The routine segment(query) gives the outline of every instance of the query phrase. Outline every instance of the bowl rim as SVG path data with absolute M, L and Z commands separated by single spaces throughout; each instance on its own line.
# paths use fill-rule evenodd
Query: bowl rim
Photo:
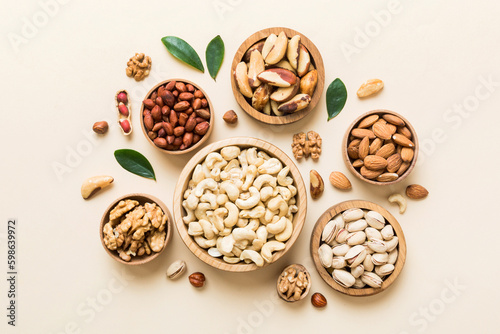
M 233 58 L 230 72 L 233 95 L 241 108 L 249 115 L 253 118 L 264 123 L 276 125 L 286 125 L 300 120 L 309 114 L 316 106 L 320 100 L 323 92 L 325 80 L 325 72 L 323 60 L 319 51 L 313 42 L 301 33 L 292 29 L 284 27 L 270 27 L 258 31 L 246 38 L 237 50 Z M 308 107 L 295 113 L 282 116 L 270 116 L 256 110 L 250 105 L 239 91 L 236 84 L 233 73 L 238 63 L 241 62 L 247 50 L 256 43 L 266 38 L 272 33 L 278 34 L 283 30 L 288 38 L 297 35 L 301 35 L 301 42 L 309 52 L 318 73 L 318 82 L 310 103 Z
M 361 180 L 370 184 L 382 186 L 395 184 L 404 180 L 413 170 L 416 164 L 419 152 L 419 143 L 417 134 L 411 123 L 404 117 L 398 113 L 387 109 L 375 109 L 364 113 L 359 116 L 350 124 L 345 133 L 342 143 L 342 156 L 345 163 L 351 173 Z M 410 131 L 412 135 L 412 140 L 415 145 L 413 159 L 407 170 L 396 180 L 387 182 L 381 182 L 368 179 L 361 175 L 353 166 L 347 152 L 349 141 L 348 139 L 353 128 L 364 118 L 374 114 L 390 114 L 401 118 L 406 123 L 405 125 Z
M 276 262 L 293 246 L 301 232 L 304 225 L 307 211 L 307 194 L 304 182 L 300 173 L 297 167 L 294 163 L 281 149 L 270 143 L 260 139 L 249 137 L 232 137 L 212 143 L 196 153 L 185 166 L 180 175 L 177 183 L 175 189 L 173 204 L 173 211 L 176 227 L 179 234 L 184 243 L 194 255 L 204 262 L 215 268 L 232 272 L 246 272 L 255 270 L 266 267 Z M 260 267 L 253 263 L 249 264 L 229 264 L 219 258 L 215 258 L 209 255 L 206 250 L 198 246 L 191 236 L 187 233 L 187 229 L 182 219 L 184 210 L 182 206 L 183 195 L 195 167 L 199 163 L 210 153 L 219 150 L 224 147 L 233 145 L 241 147 L 256 147 L 277 158 L 285 165 L 289 167 L 297 189 L 297 204 L 298 210 L 294 217 L 294 229 L 290 238 L 286 243 L 285 249 L 273 254 L 273 259 L 271 263 L 265 263 L 264 266 Z
M 209 119 L 210 126 L 207 133 L 201 138 L 199 142 L 184 150 L 180 150 L 172 151 L 161 148 L 155 145 L 153 141 L 149 137 L 147 133 L 149 132 L 146 129 L 144 124 L 143 113 L 145 108 L 143 103 L 141 100 L 140 117 L 140 122 L 142 131 L 148 142 L 157 149 L 167 154 L 172 155 L 179 155 L 191 152 L 196 149 L 203 145 L 203 143 L 207 141 L 213 130 L 214 124 L 214 111 L 212 103 L 209 97 L 203 89 L 197 84 L 189 80 L 180 78 L 174 78 L 170 79 L 167 79 L 158 83 L 151 88 L 146 94 L 144 100 L 149 98 L 155 90 L 159 87 L 168 83 L 172 81 L 181 82 L 192 85 L 202 92 L 207 100 L 210 111 L 210 121 Z
M 310 244 L 310 252 L 317 271 L 325 282 L 331 287 L 337 291 L 350 296 L 369 296 L 377 294 L 383 291 L 393 284 L 393 283 L 399 276 L 405 264 L 407 248 L 403 231 L 400 225 L 394 216 L 388 211 L 382 207 L 372 202 L 364 200 L 349 200 L 333 205 L 320 216 L 312 230 Z M 381 288 L 345 288 L 334 281 L 332 277 L 320 262 L 318 252 L 319 247 L 321 244 L 321 238 L 322 232 L 326 224 L 337 214 L 351 208 L 358 208 L 372 210 L 376 211 L 383 215 L 387 222 L 393 227 L 395 234 L 399 238 L 398 251 L 398 258 L 396 262 L 394 271 L 383 281 Z
M 158 257 L 165 249 L 172 236 L 172 216 L 167 206 L 159 199 L 155 196 L 143 193 L 129 193 L 118 198 L 111 202 L 104 211 L 99 227 L 99 233 L 102 246 L 108 255 L 118 262 L 128 265 L 139 265 L 147 263 Z M 107 248 L 104 242 L 103 231 L 104 225 L 109 222 L 109 213 L 120 201 L 126 199 L 135 199 L 141 204 L 141 202 L 151 201 L 156 203 L 161 208 L 168 218 L 166 225 L 166 230 L 167 232 L 163 249 L 159 252 L 149 255 L 144 255 L 140 257 L 133 257 L 131 261 L 129 262 L 122 260 L 116 252 Z

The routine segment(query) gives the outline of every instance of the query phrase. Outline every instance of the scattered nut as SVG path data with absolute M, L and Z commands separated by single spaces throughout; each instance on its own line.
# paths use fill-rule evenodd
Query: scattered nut
M 186 270 L 186 264 L 183 260 L 178 260 L 174 262 L 168 267 L 166 274 L 168 278 L 173 280 L 176 279 L 182 275 Z
M 352 188 L 351 182 L 349 180 L 343 173 L 337 171 L 333 171 L 330 175 L 329 179 L 332 185 L 336 188 L 342 190 L 348 190 Z
M 116 107 L 118 112 L 118 122 L 122 131 L 124 135 L 128 135 L 132 132 L 131 119 L 131 109 L 130 102 L 128 97 L 129 93 L 125 90 L 121 90 L 116 93 L 115 98 Z
M 426 197 L 429 193 L 426 188 L 420 185 L 416 184 L 411 184 L 413 185 L 409 185 L 406 189 L 406 196 L 412 199 L 422 199 Z
M 234 110 L 229 110 L 223 115 L 223 119 L 225 122 L 229 124 L 233 124 L 237 123 L 238 119 L 238 117 Z
M 205 276 L 203 273 L 199 272 L 195 272 L 189 276 L 189 281 L 194 287 L 199 288 L 203 287 L 205 283 Z
M 324 190 L 324 183 L 322 178 L 319 173 L 315 170 L 311 170 L 310 173 L 310 193 L 312 198 L 315 199 L 319 198 L 322 194 Z
M 293 135 L 292 151 L 296 160 L 300 160 L 303 156 L 307 157 L 311 156 L 314 160 L 319 159 L 322 149 L 322 139 L 319 134 L 313 131 L 308 131 L 307 136 L 303 132 Z
M 100 190 L 110 185 L 114 180 L 114 178 L 110 176 L 103 175 L 101 176 L 96 176 L 86 179 L 83 183 L 81 187 L 81 194 L 84 199 L 87 199 L 91 197 Z
M 320 293 L 314 293 L 311 297 L 311 302 L 314 307 L 318 308 L 322 308 L 326 306 L 327 305 L 327 301 L 325 297 Z
M 384 87 L 384 84 L 382 80 L 378 79 L 370 79 L 361 85 L 357 92 L 357 97 L 362 98 L 367 97 L 377 93 Z
M 407 205 L 406 199 L 400 194 L 398 194 L 397 193 L 389 196 L 388 201 L 392 203 L 397 203 L 399 206 L 399 213 L 402 214 L 406 211 Z
M 107 122 L 105 121 L 100 121 L 95 123 L 94 122 L 93 128 L 92 128 L 95 133 L 100 134 L 104 134 L 108 131 L 109 127 Z
M 149 56 L 145 56 L 144 53 L 136 53 L 135 56 L 131 57 L 127 63 L 126 73 L 128 77 L 133 77 L 137 81 L 141 81 L 149 75 L 151 67 L 151 59 Z
M 302 299 L 306 297 L 309 291 L 311 284 L 311 279 L 309 274 L 305 267 L 301 265 L 297 264 L 292 264 L 284 269 L 280 275 L 277 282 L 277 287 L 278 295 L 284 300 L 288 302 L 294 302 Z

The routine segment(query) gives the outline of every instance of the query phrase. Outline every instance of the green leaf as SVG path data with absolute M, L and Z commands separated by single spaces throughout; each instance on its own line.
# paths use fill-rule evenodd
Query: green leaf
M 328 121 L 337 116 L 341 111 L 345 105 L 347 98 L 347 91 L 345 86 L 343 82 L 337 77 L 329 86 L 327 90 L 326 97 L 327 108 L 328 114 Z
M 132 173 L 143 177 L 152 179 L 156 181 L 155 174 L 152 166 L 145 156 L 138 152 L 134 150 L 128 149 L 119 149 L 114 152 L 114 155 L 118 163 L 126 170 Z
M 211 77 L 215 80 L 218 73 L 222 64 L 224 57 L 225 48 L 224 47 L 224 43 L 219 34 L 214 38 L 213 38 L 207 46 L 206 53 L 206 61 L 209 73 Z
M 177 37 L 173 36 L 166 36 L 161 39 L 170 54 L 180 60 L 204 73 L 204 68 L 200 58 L 196 52 L 188 43 L 181 39 Z

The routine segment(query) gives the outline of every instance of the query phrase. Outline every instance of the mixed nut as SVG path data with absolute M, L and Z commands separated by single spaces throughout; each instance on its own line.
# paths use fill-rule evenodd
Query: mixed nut
M 346 288 L 363 288 L 367 286 L 380 289 L 385 278 L 389 276 L 394 270 L 398 256 L 399 240 L 392 227 L 379 212 L 364 210 L 357 208 L 352 208 L 339 213 L 327 223 L 322 232 L 321 244 L 318 250 L 318 255 L 320 263 L 332 276 L 335 282 Z
M 289 39 L 283 31 L 278 35 L 272 34 L 267 37 L 265 41 L 260 41 L 249 48 L 246 52 L 241 62 L 237 64 L 233 74 L 237 86 L 242 95 L 247 99 L 254 109 L 268 115 L 281 116 L 299 111 L 307 107 L 310 103 L 318 81 L 318 73 L 314 66 L 313 61 L 307 49 L 301 42 L 301 35 L 295 35 Z
M 148 136 L 156 146 L 162 149 L 170 151 L 185 150 L 199 142 L 202 137 L 206 135 L 210 128 L 211 110 L 207 99 L 202 91 L 191 84 L 173 80 L 161 85 L 148 96 L 143 102 L 143 124 Z
M 165 245 L 167 223 L 168 217 L 156 203 L 146 203 L 141 206 L 137 200 L 126 199 L 121 201 L 110 211 L 109 220 L 103 227 L 103 241 L 107 248 L 112 251 L 116 251 L 121 259 L 127 262 L 131 261 L 133 257 L 138 256 L 148 255 L 162 251 Z
M 122 131 L 124 135 L 128 135 L 132 132 L 131 115 L 131 107 L 129 101 L 129 93 L 125 90 L 121 90 L 116 93 L 115 98 L 116 107 L 118 112 L 118 122 Z
M 278 295 L 283 299 L 288 302 L 294 302 L 304 298 L 308 293 L 309 289 L 311 285 L 311 279 L 309 274 L 305 267 L 297 264 L 293 264 L 285 268 L 278 278 L 277 285 Z
M 412 141 L 413 136 L 406 124 L 400 117 L 387 113 L 376 113 L 365 117 L 351 130 L 347 146 L 347 154 L 352 165 L 364 178 L 382 183 L 394 181 L 403 175 L 409 168 L 414 158 L 415 145 Z
M 253 263 L 260 267 L 273 261 L 273 254 L 285 248 L 285 243 L 291 236 L 294 228 L 293 223 L 294 214 L 298 209 L 296 202 L 297 189 L 294 185 L 294 180 L 289 174 L 290 169 L 279 160 L 254 147 L 242 148 L 235 146 L 227 146 L 218 151 L 208 154 L 204 160 L 195 167 L 183 196 L 182 206 L 185 210 L 184 222 L 187 226 L 189 234 L 200 247 L 207 250 L 210 256 L 223 259 L 226 263 L 235 264 L 240 262 Z

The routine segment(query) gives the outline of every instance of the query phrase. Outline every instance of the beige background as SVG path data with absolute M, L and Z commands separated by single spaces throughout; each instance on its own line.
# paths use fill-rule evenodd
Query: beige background
M 496 280 L 500 273 L 497 263 L 499 226 L 498 221 L 498 132 L 500 93 L 499 48 L 500 6 L 492 1 L 314 1 L 251 1 L 237 0 L 181 1 L 62 1 L 48 8 L 48 17 L 39 1 L 3 2 L 0 48 L 2 52 L 2 107 L 0 127 L 2 145 L 0 219 L 0 268 L 5 268 L 7 218 L 18 218 L 18 327 L 6 326 L 6 279 L 0 279 L 2 333 L 117 333 L 169 331 L 179 333 L 293 333 L 313 331 L 391 333 L 442 333 L 495 332 L 498 324 Z M 139 129 L 138 109 L 144 94 L 159 80 L 180 76 L 200 84 L 210 96 L 216 110 L 216 124 L 210 142 L 237 135 L 254 136 L 271 141 L 291 155 L 291 134 L 312 129 L 323 135 L 323 153 L 319 162 L 302 161 L 298 165 L 307 183 L 309 169 L 316 168 L 326 180 L 331 171 L 340 170 L 350 177 L 354 190 L 340 193 L 327 184 L 323 198 L 309 202 L 306 224 L 294 248 L 276 264 L 256 272 L 238 275 L 215 270 L 193 257 L 175 232 L 166 252 L 154 262 L 137 268 L 126 268 L 106 255 L 98 238 L 98 225 L 103 211 L 113 199 L 130 192 L 145 192 L 160 197 L 171 209 L 173 190 L 179 173 L 190 156 L 170 158 L 149 145 Z M 296 124 L 274 128 L 256 122 L 239 109 L 231 93 L 229 70 L 233 55 L 245 38 L 263 28 L 282 25 L 298 30 L 310 38 L 322 53 L 326 68 L 326 85 L 339 76 L 348 88 L 349 98 L 341 115 L 327 123 L 324 97 L 313 114 Z M 400 277 L 390 289 L 374 297 L 357 299 L 338 294 L 323 282 L 313 267 L 309 253 L 309 237 L 319 214 L 335 203 L 356 198 L 373 201 L 389 209 L 401 223 L 408 245 L 407 263 Z M 342 160 L 340 148 L 345 129 L 357 115 L 375 108 L 388 108 L 406 116 L 417 129 L 422 148 L 420 163 L 403 185 L 379 189 L 362 183 L 349 174 Z M 219 33 L 226 45 L 226 57 L 216 82 L 174 59 L 160 42 L 161 37 L 171 35 L 183 37 L 204 57 L 206 44 Z M 315 310 L 307 300 L 291 306 L 275 299 L 274 282 L 283 267 L 291 263 L 304 263 L 313 276 L 312 292 L 320 291 L 329 299 L 327 309 Z M 93 122 L 104 118 L 114 124 L 113 96 L 117 90 L 126 88 L 132 95 L 134 133 L 126 139 L 114 125 L 107 135 L 99 138 L 90 131 Z M 143 153 L 155 167 L 158 183 L 125 172 L 113 158 L 114 149 L 131 147 Z M 207 286 L 200 291 L 190 286 L 186 275 L 176 282 L 165 279 L 166 267 L 177 258 L 186 260 L 189 272 L 202 271 L 207 275 Z M 410 201 L 403 216 L 386 199 L 389 194 L 402 191 L 410 183 L 420 183 L 431 191 L 426 201 Z M 140 84 L 125 76 L 125 62 L 136 52 L 145 52 L 153 58 L 153 73 Z M 85 177 L 106 173 L 116 177 L 113 186 L 88 202 L 81 199 L 79 188 Z M 354 94 L 364 80 L 375 77 L 383 79 L 386 86 L 378 96 L 361 101 Z M 222 114 L 229 109 L 236 110 L 241 120 L 233 129 L 222 122 Z M 25 28 L 35 20 L 39 26 L 36 31 Z M 16 47 L 9 40 L 15 37 L 24 39 Z M 65 165 L 64 173 L 53 168 Z

